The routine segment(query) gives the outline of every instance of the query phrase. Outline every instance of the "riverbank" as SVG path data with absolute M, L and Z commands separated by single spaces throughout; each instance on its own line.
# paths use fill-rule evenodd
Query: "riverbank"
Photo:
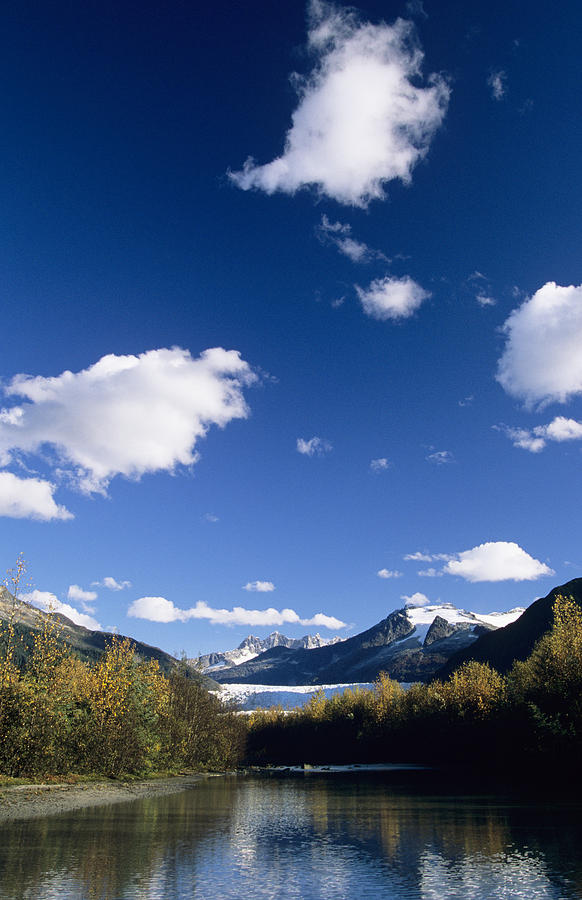
M 189 774 L 147 780 L 126 782 L 107 780 L 76 783 L 0 785 L 0 823 L 21 819 L 35 818 L 88 807 L 105 805 L 132 800 L 177 793 L 192 787 L 203 779 L 214 776 L 205 774 Z

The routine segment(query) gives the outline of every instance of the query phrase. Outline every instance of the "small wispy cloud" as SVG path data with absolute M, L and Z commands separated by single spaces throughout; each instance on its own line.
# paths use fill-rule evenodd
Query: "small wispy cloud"
M 471 406 L 474 401 L 474 395 L 469 395 L 458 401 L 458 406 L 462 407 L 466 407 Z
M 487 84 L 490 89 L 492 98 L 497 101 L 501 101 L 506 94 L 507 90 L 507 76 L 505 71 L 501 69 L 497 69 L 492 71 L 487 79 Z
M 249 582 L 245 585 L 243 587 L 244 590 L 250 592 L 271 592 L 275 590 L 275 585 L 270 581 L 258 581 Z
M 404 561 L 414 561 L 431 562 L 433 559 L 432 555 L 418 551 L 413 553 L 407 554 L 403 557 Z
M 498 303 L 495 299 L 487 294 L 481 292 L 476 295 L 476 300 L 478 304 L 482 307 L 489 307 L 494 306 Z
M 441 450 L 439 451 L 434 451 L 428 454 L 425 458 L 429 462 L 438 466 L 449 464 L 455 462 L 454 456 L 451 451 L 445 450 Z
M 210 523 L 214 524 L 219 522 L 220 520 L 218 516 L 214 514 L 210 513 L 205 513 L 203 517 L 204 520 Z
M 129 580 L 119 581 L 112 576 L 106 576 L 100 581 L 92 582 L 92 586 L 103 587 L 112 591 L 121 591 L 131 587 L 131 583 Z
M 390 579 L 402 577 L 403 573 L 397 570 L 390 570 L 383 568 L 377 571 L 377 576 L 383 579 Z
M 386 458 L 382 457 L 382 458 L 371 459 L 369 466 L 370 470 L 375 473 L 380 473 L 385 471 L 389 469 L 391 465 L 390 461 Z
M 337 221 L 333 222 L 324 214 L 316 230 L 316 233 L 321 243 L 334 245 L 338 251 L 355 263 L 365 263 L 375 259 L 380 259 L 389 262 L 386 256 L 382 253 L 369 247 L 366 243 L 353 239 L 351 226 Z
M 406 4 L 406 10 L 409 14 L 413 16 L 417 16 L 424 19 L 428 19 L 428 14 L 424 8 L 423 0 L 409 0 Z
M 317 456 L 322 456 L 330 452 L 333 448 L 330 442 L 317 436 L 315 436 L 307 440 L 299 437 L 296 442 L 296 448 L 299 453 L 310 457 Z

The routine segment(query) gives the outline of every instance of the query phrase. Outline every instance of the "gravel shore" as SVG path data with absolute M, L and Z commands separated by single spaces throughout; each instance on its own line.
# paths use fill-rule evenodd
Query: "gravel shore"
M 125 801 L 177 793 L 193 786 L 209 775 L 185 775 L 128 783 L 109 781 L 74 784 L 34 784 L 0 787 L 0 823 L 21 819 L 44 816 L 86 807 L 106 805 Z

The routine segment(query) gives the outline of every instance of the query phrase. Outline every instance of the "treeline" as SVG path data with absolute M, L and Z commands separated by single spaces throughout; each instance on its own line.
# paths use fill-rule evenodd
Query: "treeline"
M 156 661 L 139 662 L 130 640 L 112 637 L 109 648 L 96 663 L 82 662 L 60 638 L 58 621 L 43 615 L 23 666 L 19 635 L 14 619 L 0 623 L 0 775 L 37 777 L 42 775 L 93 774 L 112 776 L 192 769 L 223 770 L 237 765 L 244 749 L 245 723 L 199 683 L 178 669 L 168 677 L 162 674 Z
M 444 681 L 413 685 L 406 691 L 383 674 L 371 690 L 348 690 L 327 700 L 322 693 L 316 694 L 306 706 L 286 714 L 280 707 L 257 712 L 250 718 L 246 761 L 257 764 L 412 762 L 431 764 L 478 764 L 484 762 L 491 768 L 538 766 L 545 761 L 552 762 L 555 771 L 569 772 L 578 765 L 582 748 L 582 611 L 572 598 L 558 597 L 554 606 L 554 627 L 541 639 L 526 662 L 517 662 L 505 677 L 484 663 L 468 662 Z

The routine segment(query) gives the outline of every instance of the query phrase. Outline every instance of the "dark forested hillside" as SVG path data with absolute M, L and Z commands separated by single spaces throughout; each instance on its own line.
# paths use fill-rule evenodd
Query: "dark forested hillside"
M 456 652 L 436 674 L 435 678 L 444 679 L 465 662 L 474 661 L 487 663 L 500 672 L 504 673 L 508 671 L 516 660 L 523 661 L 529 656 L 538 640 L 551 629 L 553 618 L 553 606 L 558 595 L 572 597 L 582 608 L 582 578 L 576 578 L 560 586 L 553 588 L 547 596 L 532 603 L 515 622 L 491 632 L 484 634 L 471 645 Z

